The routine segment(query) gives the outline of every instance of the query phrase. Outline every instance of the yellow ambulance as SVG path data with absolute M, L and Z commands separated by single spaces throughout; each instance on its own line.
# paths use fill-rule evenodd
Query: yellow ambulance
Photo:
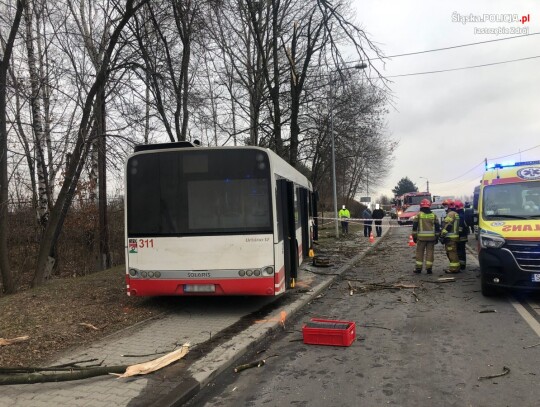
M 486 165 L 486 170 L 481 182 L 478 203 L 478 244 L 482 294 L 486 296 L 495 295 L 502 288 L 540 290 L 540 161 L 509 163 Z

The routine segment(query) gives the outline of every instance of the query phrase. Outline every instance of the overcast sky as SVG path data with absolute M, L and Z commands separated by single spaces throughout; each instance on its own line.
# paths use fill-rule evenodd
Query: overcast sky
M 472 195 L 473 188 L 478 184 L 484 169 L 483 160 L 508 156 L 494 161 L 513 161 L 540 160 L 540 58 L 529 60 L 451 72 L 392 78 L 390 86 L 394 96 L 394 105 L 388 117 L 388 131 L 399 143 L 392 169 L 372 169 L 389 172 L 386 181 L 374 193 L 370 184 L 370 195 L 377 197 L 381 194 L 391 195 L 391 190 L 402 177 L 408 176 L 421 190 L 425 190 L 427 177 L 431 193 L 436 195 L 451 196 Z M 517 35 L 540 33 L 540 3 L 536 1 L 503 1 L 485 0 L 441 2 L 418 0 L 351 0 L 357 11 L 357 20 L 370 37 L 387 56 L 512 37 Z M 383 66 L 382 61 L 372 61 L 385 76 L 399 75 L 480 65 L 540 56 L 540 34 L 511 39 L 449 50 L 392 58 Z M 508 22 L 468 22 L 464 24 L 455 19 L 473 16 L 494 15 L 488 18 L 504 18 L 505 14 L 519 16 L 520 21 Z M 509 34 L 475 33 L 475 29 L 495 29 L 505 29 Z M 521 23 L 521 16 L 529 16 L 530 22 Z

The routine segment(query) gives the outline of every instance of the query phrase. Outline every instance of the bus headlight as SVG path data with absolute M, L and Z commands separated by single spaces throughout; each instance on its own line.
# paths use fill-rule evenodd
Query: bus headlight
M 253 270 L 247 270 L 246 273 L 247 276 L 252 276 L 253 274 Z
M 129 275 L 132 277 L 136 277 L 138 273 L 139 272 L 135 269 L 131 268 L 130 270 L 129 268 Z
M 159 278 L 161 277 L 161 272 L 157 271 L 154 273 L 154 277 Z
M 242 277 L 245 276 L 246 272 L 245 274 L 245 270 L 239 270 L 238 274 Z
M 263 273 L 268 275 L 272 275 L 274 272 L 274 271 L 273 267 L 269 266 L 270 267 L 266 267 L 263 269 Z
M 259 269 L 255 269 L 253 274 L 256 276 L 260 276 L 261 275 L 261 271 Z
M 505 243 L 505 239 L 501 236 L 495 233 L 489 232 L 482 229 L 479 234 L 479 240 L 481 248 L 498 248 L 502 247 Z
M 141 277 L 143 278 L 147 278 L 147 274 L 148 275 L 146 271 L 142 271 L 141 273 Z

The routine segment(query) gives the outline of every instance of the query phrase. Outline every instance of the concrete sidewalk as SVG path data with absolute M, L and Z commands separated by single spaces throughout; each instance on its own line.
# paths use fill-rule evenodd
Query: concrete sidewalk
M 324 254 L 331 259 L 333 266 L 326 268 L 316 268 L 306 261 L 301 267 L 296 289 L 278 298 L 228 298 L 212 299 L 200 297 L 178 310 L 139 324 L 105 338 L 89 347 L 72 352 L 53 364 L 63 364 L 76 361 L 95 359 L 108 366 L 134 364 L 157 358 L 162 354 L 144 357 L 137 356 L 170 351 L 186 342 L 193 344 L 186 359 L 152 374 L 125 379 L 102 376 L 83 380 L 67 382 L 3 386 L 0 393 L 0 406 L 93 406 L 175 406 L 182 405 L 221 372 L 232 367 L 247 351 L 261 341 L 267 334 L 280 327 L 280 317 L 283 312 L 289 317 L 324 290 L 333 280 L 361 258 L 385 236 L 389 229 L 383 227 L 383 237 L 375 239 L 374 244 L 359 234 L 338 240 L 332 250 L 326 250 Z M 255 313 L 262 308 L 267 309 L 267 314 L 258 319 Z M 353 253 L 352 257 L 342 256 L 344 251 L 349 255 Z

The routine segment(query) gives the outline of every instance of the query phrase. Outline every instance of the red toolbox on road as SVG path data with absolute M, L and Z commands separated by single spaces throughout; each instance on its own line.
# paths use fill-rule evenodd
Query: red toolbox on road
M 309 322 L 304 324 L 302 328 L 303 338 L 304 343 L 309 344 L 340 346 L 350 346 L 354 340 L 356 335 L 355 322 L 349 321 L 330 320 L 324 319 L 312 318 Z

